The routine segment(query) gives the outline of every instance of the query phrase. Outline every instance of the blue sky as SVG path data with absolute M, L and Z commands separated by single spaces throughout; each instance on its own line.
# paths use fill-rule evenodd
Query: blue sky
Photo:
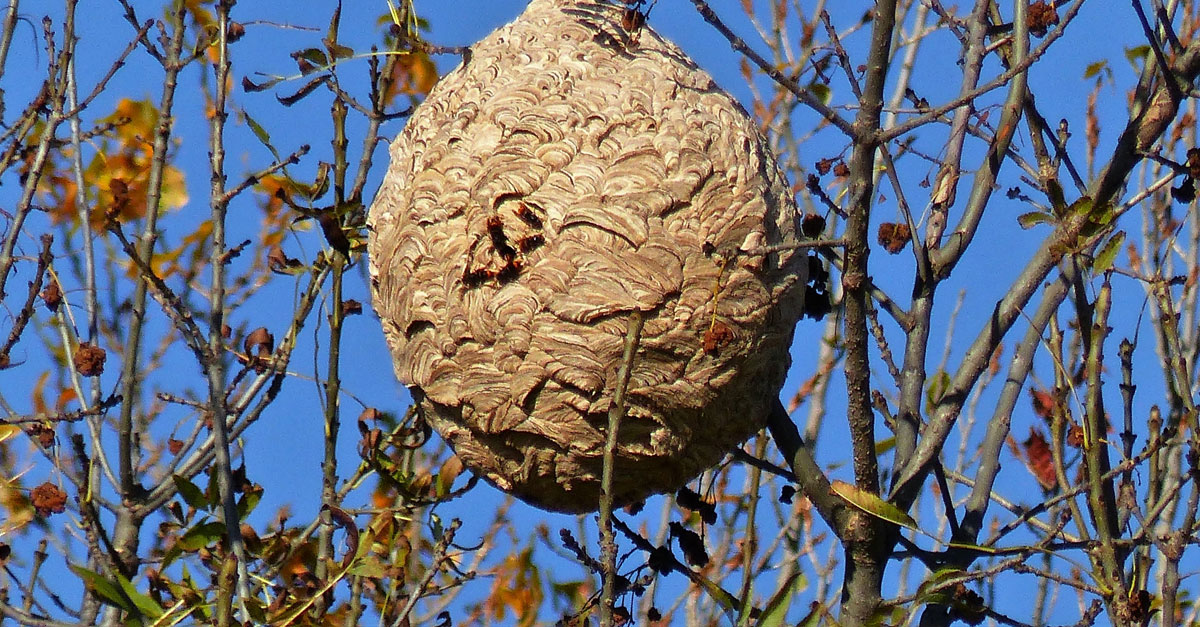
M 268 488 L 261 512 L 270 517 L 276 507 L 289 502 L 300 519 L 313 515 L 320 468 L 322 426 L 316 385 L 302 377 L 313 375 L 313 364 L 296 361 L 291 369 L 303 376 L 290 379 L 283 397 L 246 440 L 252 476 Z M 1075 130 L 1072 148 L 1083 147 L 1083 103 L 1094 81 L 1082 78 L 1086 65 L 1107 57 L 1119 85 L 1127 85 L 1133 72 L 1121 53 L 1140 36 L 1128 5 L 1092 5 L 1045 60 L 1034 68 L 1029 82 L 1046 119 L 1068 118 Z M 237 19 L 247 24 L 248 36 L 232 47 L 237 69 L 290 76 L 296 69 L 289 52 L 318 44 L 333 3 L 244 0 L 236 6 Z M 1018 267 L 1014 263 L 1032 244 L 1013 224 L 1024 206 L 999 199 L 983 232 L 984 239 L 960 270 L 967 292 L 958 324 L 967 339 Z M 735 96 L 747 103 L 751 94 L 740 75 L 738 58 L 725 41 L 699 18 L 688 0 L 660 0 L 650 17 L 650 25 L 678 43 Z M 376 322 L 368 315 L 350 319 L 344 347 L 347 389 L 369 405 L 400 412 L 408 400 L 392 375 L 389 358 Z M 525 4 L 520 0 L 415 0 L 418 13 L 430 22 L 429 40 L 444 45 L 467 45 L 516 16 Z M 271 94 L 289 92 L 285 84 L 272 92 L 235 94 L 234 108 L 243 108 L 265 126 L 281 153 L 327 137 L 328 99 L 316 98 L 283 110 Z M 172 219 L 184 222 L 205 217 L 206 132 L 194 90 L 197 74 L 186 74 L 178 111 L 179 163 L 189 174 L 191 203 Z M 82 89 L 86 92 L 126 42 L 129 31 L 114 3 L 83 3 L 81 25 L 85 55 L 78 60 Z M 25 101 L 46 62 L 36 19 L 19 29 L 11 56 L 29 63 L 10 63 L 2 83 L 10 109 Z M 924 52 L 913 85 L 934 104 L 957 92 L 956 44 L 944 34 L 935 37 Z M 157 99 L 158 74 L 139 51 L 116 76 L 109 90 L 93 105 L 94 119 L 109 111 L 118 97 Z M 385 0 L 351 0 L 343 8 L 342 42 L 361 51 L 379 39 L 376 19 L 387 11 Z M 291 301 L 295 286 L 285 279 L 278 280 L 240 313 L 249 328 L 270 323 Z M 271 157 L 244 125 L 232 127 L 229 166 L 235 177 L 263 166 Z M 479 497 L 443 509 L 441 517 L 463 516 L 465 524 L 459 539 L 469 545 L 484 532 L 487 519 L 472 515 L 479 508 L 499 504 L 501 496 L 484 487 Z M 875 255 L 873 276 L 904 303 L 910 284 L 912 257 Z M 787 397 L 812 369 L 811 347 L 819 340 L 821 325 L 804 321 L 797 333 L 794 375 L 782 393 Z M 1100 152 L 1111 145 L 1123 121 L 1125 95 L 1115 87 L 1102 87 L 1099 111 L 1104 132 Z M 39 357 L 32 342 L 27 344 L 29 365 L 0 373 L 9 402 L 27 402 L 26 396 L 11 391 L 32 385 Z M 347 398 L 341 442 L 342 466 L 348 471 L 355 462 L 357 404 Z M 756 39 L 752 26 L 741 16 L 740 1 L 714 0 L 711 4 L 748 42 Z M 846 146 L 827 132 L 803 148 L 808 168 L 820 158 L 838 154 Z M 511 514 L 524 524 L 546 521 L 551 529 L 576 526 L 573 518 L 548 514 L 518 505 Z M 844 428 L 831 420 L 820 459 L 827 463 L 844 460 L 846 452 L 835 448 Z M 861 2 L 831 5 L 837 24 L 851 24 L 871 3 Z M 314 144 L 314 156 L 293 171 L 299 178 L 313 173 L 317 159 L 328 159 L 329 146 Z M 315 254 L 317 240 L 304 236 L 291 241 L 290 255 Z M 231 242 L 256 233 L 254 219 L 235 223 Z M 8 178 L 0 189 L 0 205 L 12 205 L 18 187 Z M 345 296 L 369 302 L 363 283 L 352 280 Z M 255 203 L 247 197 L 232 210 L 257 219 Z M 939 318 L 948 324 L 954 305 L 948 294 L 940 304 Z M 883 201 L 876 210 L 879 220 L 894 220 L 894 206 Z M 845 40 L 852 53 L 865 45 L 866 30 Z M 811 125 L 815 116 L 802 109 L 795 114 L 799 126 Z M 835 376 L 830 415 L 836 415 L 840 376 Z M 195 377 L 195 364 L 180 361 L 181 376 Z M 950 343 L 951 364 L 962 349 L 962 340 Z M 116 384 L 115 368 L 102 378 L 109 390 Z M 1018 184 L 1014 169 L 1007 166 L 1005 185 Z M 312 354 L 310 332 L 297 355 Z M 140 10 L 153 11 L 158 2 L 135 1 Z M 1035 488 L 1029 483 L 1013 485 L 1013 494 Z M 445 57 L 438 62 L 445 72 L 457 61 Z M 400 130 L 401 120 L 384 129 L 389 137 Z M 1018 423 L 1013 435 L 1023 439 L 1027 423 Z M 350 65 L 342 73 L 352 82 L 358 69 Z M 931 360 L 940 355 L 940 338 L 931 350 Z M 903 338 L 892 330 L 894 351 Z M 845 94 L 835 93 L 834 102 L 848 102 Z M 381 165 L 386 156 L 382 146 L 377 153 Z M 379 167 L 369 190 L 378 186 Z M 25 12 L 44 10 L 23 5 Z M 1136 307 L 1122 315 L 1137 315 Z

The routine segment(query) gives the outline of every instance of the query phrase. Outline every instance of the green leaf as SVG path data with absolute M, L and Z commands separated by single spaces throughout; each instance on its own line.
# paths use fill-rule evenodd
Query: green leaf
M 225 535 L 225 525 L 220 522 L 209 522 L 207 523 L 199 524 L 188 530 L 179 540 L 176 544 L 181 550 L 188 551 L 195 551 L 215 543 L 217 541 Z
M 1093 199 L 1089 196 L 1082 196 L 1069 206 L 1069 209 L 1072 214 L 1087 217 L 1089 221 L 1099 224 L 1106 224 L 1112 220 L 1113 214 L 1111 205 L 1103 205 L 1095 208 Z
M 1066 206 L 1065 195 L 1061 185 L 1057 179 L 1053 178 L 1048 178 L 1045 183 L 1048 200 L 1049 200 L 1056 216 L 1060 216 L 1064 215 L 1064 209 Z
M 215 508 L 220 501 L 220 489 L 218 484 L 219 472 L 214 471 L 209 473 L 209 479 L 205 491 L 205 496 L 210 508 Z
M 804 589 L 807 583 L 800 572 L 794 572 L 767 603 L 757 624 L 760 627 L 780 627 L 785 624 L 786 616 L 795 595 Z
M 255 624 L 263 625 L 268 624 L 268 618 L 266 612 L 266 606 L 257 598 L 253 596 L 244 600 L 247 612 Z
M 282 160 L 279 154 L 271 142 L 271 138 L 268 132 L 243 109 L 239 113 L 241 117 L 250 128 L 253 133 L 258 140 L 263 145 L 270 151 L 277 161 Z
M 877 441 L 875 445 L 875 454 L 878 456 L 882 455 L 893 449 L 894 449 L 896 442 L 895 437 L 891 437 Z
M 318 70 L 325 68 L 330 64 L 325 54 L 322 50 L 315 48 L 308 48 L 291 54 L 299 64 L 302 75 L 306 75 Z M 299 63 L 301 59 L 308 64 Z
M 943 370 L 939 370 L 927 379 L 925 394 L 925 411 L 926 415 L 932 414 L 934 407 L 942 398 L 949 386 L 950 382 L 950 375 Z
M 1018 218 L 1018 224 L 1024 229 L 1028 229 L 1043 223 L 1053 223 L 1056 219 L 1054 216 L 1043 212 L 1035 212 L 1022 213 Z
M 387 572 L 387 568 L 377 555 L 368 555 L 360 559 L 356 559 L 348 571 L 351 575 L 377 579 L 381 579 L 385 577 Z
M 832 94 L 832 90 L 825 84 L 814 81 L 808 85 L 809 91 L 823 104 L 828 105 L 831 100 Z
M 860 489 L 853 485 L 836 479 L 831 485 L 832 492 L 856 508 L 875 517 L 900 526 L 919 531 L 914 519 L 895 505 L 887 502 L 877 495 Z
M 919 586 L 916 595 L 918 600 L 925 602 L 932 602 L 930 596 L 940 592 L 945 593 L 945 590 L 936 590 L 947 582 L 959 578 L 965 577 L 968 573 L 960 568 L 949 566 L 939 568 L 935 571 L 924 581 Z
M 138 591 L 134 585 L 126 578 L 118 574 L 117 581 L 120 586 L 121 590 L 143 616 L 153 619 L 159 619 L 166 611 L 152 598 Z
M 200 625 L 212 623 L 214 618 L 212 614 L 213 607 L 207 600 L 210 590 L 206 587 L 198 586 L 192 577 L 186 562 L 181 564 L 181 574 L 176 583 L 168 579 L 166 583 L 173 596 L 177 599 L 187 599 L 185 604 L 186 612 L 194 621 L 189 623 Z M 258 624 L 269 624 L 264 620 L 256 622 Z M 176 623 L 163 622 L 164 627 Z M 180 611 L 185 608 L 173 608 Z
M 817 627 L 822 624 L 822 619 L 825 613 L 825 608 L 818 603 L 813 603 L 810 612 L 801 619 L 796 625 L 796 627 Z
M 1111 77 L 1112 72 L 1106 60 L 1101 60 L 1092 63 L 1087 66 L 1084 73 L 1083 78 L 1088 79 L 1095 77 L 1103 72 L 1107 76 Z
M 206 510 L 209 506 L 208 500 L 198 486 L 186 478 L 179 475 L 172 475 L 176 488 L 185 503 L 197 510 Z
M 122 592 L 119 586 L 106 579 L 102 575 L 77 565 L 71 565 L 70 569 L 82 579 L 87 587 L 95 592 L 103 602 L 131 613 L 136 611 L 134 605 Z
M 1098 274 L 1106 272 L 1112 269 L 1117 255 L 1121 249 L 1126 236 L 1125 231 L 1118 231 L 1102 245 L 1096 254 L 1093 263 L 1093 272 Z
M 981 555 L 996 555 L 1000 552 L 996 548 L 976 544 L 952 542 L 948 546 L 957 549 L 977 552 Z M 1020 547 L 1033 553 L 1042 550 L 1035 547 Z M 1014 550 L 1010 546 L 1008 550 Z
M 1126 48 L 1124 53 L 1126 58 L 1135 69 L 1140 68 L 1139 62 L 1147 58 L 1151 51 L 1149 45 L 1141 45 L 1136 47 Z
M 236 505 L 239 520 L 244 520 L 256 507 L 260 501 L 263 493 L 261 486 L 255 485 L 250 489 L 246 490 L 238 501 Z
M 330 52 L 334 59 L 338 60 L 353 57 L 355 52 L 352 48 L 342 45 L 337 42 L 327 38 L 322 40 L 322 41 Z

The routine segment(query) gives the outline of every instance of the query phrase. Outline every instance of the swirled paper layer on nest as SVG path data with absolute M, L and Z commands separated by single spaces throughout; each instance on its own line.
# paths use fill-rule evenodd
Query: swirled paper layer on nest
M 786 373 L 792 327 L 799 317 L 807 266 L 804 255 L 762 250 L 798 238 L 794 201 L 762 135 L 750 117 L 678 48 L 646 27 L 628 30 L 620 5 L 566 0 L 534 0 L 519 18 L 476 44 L 462 66 L 445 76 L 411 118 L 391 148 L 391 166 L 370 214 L 373 295 L 400 381 L 410 386 L 426 418 L 468 466 L 501 488 L 544 508 L 578 512 L 596 509 L 609 410 L 630 312 L 644 312 L 645 322 L 628 387 L 627 414 L 620 425 L 613 492 L 618 504 L 677 488 L 761 428 Z

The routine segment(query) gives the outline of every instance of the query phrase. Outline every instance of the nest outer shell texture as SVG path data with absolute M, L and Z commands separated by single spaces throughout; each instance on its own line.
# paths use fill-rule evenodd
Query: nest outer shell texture
M 645 26 L 629 32 L 621 5 L 577 0 L 533 0 L 521 16 L 474 45 L 463 64 L 442 78 L 391 146 L 391 164 L 369 216 L 371 289 L 400 381 L 409 386 L 424 418 L 446 439 L 466 465 L 502 489 L 542 508 L 575 513 L 597 510 L 609 412 L 631 311 L 643 312 L 645 323 L 632 367 L 615 459 L 613 494 L 617 506 L 676 489 L 762 428 L 787 373 L 793 326 L 800 317 L 808 266 L 804 253 L 762 249 L 799 240 L 798 216 L 788 185 L 753 120 L 676 46 Z

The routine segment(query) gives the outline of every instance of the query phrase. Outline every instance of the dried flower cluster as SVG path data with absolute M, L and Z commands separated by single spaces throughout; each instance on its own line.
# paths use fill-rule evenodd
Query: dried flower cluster
M 631 24 L 621 4 L 578 0 L 534 0 L 517 20 L 478 42 L 462 65 L 442 79 L 391 147 L 391 166 L 370 214 L 371 288 L 400 379 L 411 388 L 425 418 L 452 446 L 467 465 L 501 488 L 544 508 L 580 512 L 597 508 L 608 415 L 631 311 L 643 312 L 646 321 L 632 369 L 626 417 L 620 426 L 613 491 L 618 505 L 679 487 L 762 427 L 789 366 L 788 347 L 803 304 L 809 261 L 786 246 L 801 238 L 795 203 L 763 136 L 748 115 L 679 49 L 643 24 Z

